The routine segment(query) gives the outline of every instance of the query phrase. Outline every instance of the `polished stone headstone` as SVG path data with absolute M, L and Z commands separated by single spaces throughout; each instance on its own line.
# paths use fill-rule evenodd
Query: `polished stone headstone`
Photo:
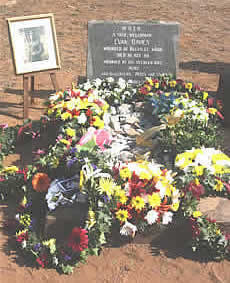
M 132 83 L 140 83 L 147 77 L 153 77 L 160 74 L 172 74 L 176 77 L 177 67 L 178 48 L 179 28 L 179 23 L 155 22 L 148 21 L 146 22 L 139 21 L 135 22 L 123 21 L 90 21 L 88 24 L 88 51 L 87 74 L 88 79 L 112 77 L 117 78 L 121 77 Z

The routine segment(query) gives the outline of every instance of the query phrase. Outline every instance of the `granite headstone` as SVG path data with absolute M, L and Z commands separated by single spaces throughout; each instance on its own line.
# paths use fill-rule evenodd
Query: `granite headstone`
M 90 21 L 88 24 L 88 51 L 87 74 L 87 78 L 91 79 L 111 77 L 117 78 L 121 77 L 131 83 L 137 84 L 141 82 L 147 77 L 152 77 L 159 74 L 172 74 L 176 77 L 178 51 L 179 23 L 155 22 L 145 22 L 139 21 L 135 22 L 123 21 Z

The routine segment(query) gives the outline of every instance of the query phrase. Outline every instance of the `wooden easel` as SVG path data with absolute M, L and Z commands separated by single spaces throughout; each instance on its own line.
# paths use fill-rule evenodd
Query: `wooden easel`
M 34 103 L 34 98 L 33 100 L 32 94 L 34 91 L 35 78 L 35 74 L 24 74 L 23 77 L 23 86 L 24 92 L 23 111 L 23 120 L 28 119 L 29 110 L 29 106 L 33 103 Z M 49 72 L 49 73 L 53 87 L 55 91 L 58 91 L 59 89 L 58 83 L 56 77 L 56 73 L 54 72 Z M 30 89 L 29 86 L 29 78 L 30 80 Z M 29 94 L 30 96 L 30 103 L 29 101 Z

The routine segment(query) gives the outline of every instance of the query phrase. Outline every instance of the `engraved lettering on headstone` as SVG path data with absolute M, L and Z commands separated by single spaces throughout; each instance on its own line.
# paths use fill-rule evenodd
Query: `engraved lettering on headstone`
M 176 77 L 177 63 L 176 59 L 178 50 L 177 42 L 179 35 L 179 23 L 162 23 L 140 22 L 131 22 L 125 21 L 115 22 L 91 21 L 88 25 L 88 54 L 87 75 L 89 79 L 94 79 L 98 77 L 103 78 L 110 76 L 117 77 L 122 77 L 132 83 L 139 83 L 147 77 L 151 77 L 157 74 L 164 73 L 172 73 Z

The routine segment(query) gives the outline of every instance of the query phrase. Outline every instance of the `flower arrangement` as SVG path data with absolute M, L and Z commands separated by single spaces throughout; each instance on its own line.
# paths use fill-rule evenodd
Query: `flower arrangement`
M 91 91 L 95 92 L 111 106 L 114 105 L 120 105 L 124 103 L 131 103 L 136 96 L 137 91 L 135 87 L 133 87 L 123 79 L 121 78 L 120 78 L 116 81 L 114 78 L 110 77 L 109 78 L 103 79 L 104 80 L 98 78 L 94 80 L 91 81 L 87 81 L 87 82 L 81 85 L 79 85 L 79 88 L 84 91 Z
M 219 135 L 219 119 L 216 114 L 217 112 L 213 114 L 209 113 L 207 108 L 201 103 L 182 98 L 177 100 L 179 101 L 182 109 L 176 106 L 171 111 L 169 115 L 165 115 L 162 120 L 167 126 L 161 132 L 160 138 L 162 150 L 168 150 L 173 152 L 178 153 L 182 152 L 187 149 L 191 149 L 193 147 L 199 147 L 203 146 L 208 147 L 216 147 L 219 143 L 218 137 Z
M 194 251 L 199 250 L 206 250 L 206 254 L 215 259 L 219 259 L 229 256 L 229 240 L 228 235 L 222 231 L 215 221 L 208 218 L 199 211 L 198 208 L 199 201 L 201 197 L 214 196 L 221 196 L 229 199 L 230 189 L 230 158 L 222 152 L 213 148 L 199 148 L 197 149 L 188 150 L 183 153 L 177 155 L 175 162 L 176 167 L 179 169 L 179 173 L 177 177 L 177 186 L 182 190 L 184 195 L 181 207 L 185 217 L 190 219 L 192 230 L 192 246 Z
M 57 120 L 64 121 L 74 121 L 75 129 L 88 128 L 89 126 L 93 126 L 99 128 L 99 129 L 104 127 L 103 115 L 108 110 L 109 106 L 107 102 L 97 95 L 97 94 L 94 90 L 84 91 L 74 88 L 56 94 L 49 97 L 49 103 L 47 113 L 49 117 Z
M 12 188 L 12 193 L 20 192 L 21 206 L 17 219 L 16 240 L 22 250 L 33 259 L 37 266 L 55 268 L 65 273 L 71 273 L 75 265 L 86 259 L 87 255 L 98 253 L 110 234 L 112 225 L 118 224 L 121 235 L 134 237 L 137 232 L 149 231 L 148 229 L 158 224 L 166 225 L 171 222 L 175 213 L 181 208 L 185 217 L 190 219 L 193 233 L 193 249 L 207 248 L 214 258 L 223 257 L 228 254 L 229 241 L 217 224 L 202 215 L 197 207 L 200 197 L 217 194 L 229 198 L 230 185 L 229 180 L 230 161 L 228 157 L 213 147 L 218 145 L 217 134 L 219 118 L 223 118 L 221 112 L 221 105 L 208 96 L 208 93 L 192 83 L 174 79 L 170 76 L 163 75 L 156 78 L 148 78 L 141 87 L 132 87 L 122 79 L 116 81 L 112 78 L 94 80 L 50 96 L 46 115 L 40 121 L 40 131 L 43 126 L 47 127 L 47 121 L 52 122 L 57 129 L 54 140 L 47 151 L 40 150 L 34 165 L 22 170 L 12 167 L 3 169 L 0 173 L 0 191 L 5 198 L 9 196 L 8 187 Z M 119 163 L 119 148 L 115 148 L 119 137 L 113 137 L 106 126 L 106 117 L 110 106 L 118 107 L 123 103 L 133 103 L 133 99 L 146 101 L 152 108 L 152 112 L 166 126 L 160 132 L 161 148 L 178 154 L 174 162 L 178 176 L 153 161 L 136 161 L 125 163 Z M 41 209 L 44 216 L 48 209 L 51 213 L 60 206 L 65 207 L 79 202 L 87 206 L 87 214 L 81 225 L 74 226 L 71 233 L 62 243 L 54 238 L 47 239 L 37 231 L 38 219 L 32 211 L 37 204 Z M 35 130 L 33 123 L 29 123 L 29 134 L 36 139 L 40 134 L 39 130 Z M 19 136 L 26 131 L 26 125 L 18 130 Z M 71 187 L 65 184 L 70 181 Z
M 141 161 L 137 162 L 131 162 L 127 164 L 121 164 L 118 168 L 114 168 L 116 173 L 115 178 L 121 187 L 114 192 L 118 202 L 114 213 L 116 217 L 120 222 L 121 226 L 120 234 L 135 234 L 136 230 L 144 231 L 147 226 L 156 223 L 169 224 L 172 220 L 173 212 L 177 211 L 179 207 L 180 195 L 174 184 L 174 181 L 172 172 L 165 169 L 161 169 L 161 166 L 152 162 Z
M 76 183 L 72 183 L 71 188 L 66 188 L 60 185 L 56 186 L 58 180 L 54 180 L 48 190 L 44 198 L 41 197 L 47 190 L 47 186 L 50 181 L 48 175 L 44 173 L 37 172 L 32 176 L 30 188 L 33 190 L 28 190 L 24 204 L 17 215 L 18 223 L 16 231 L 16 240 L 19 246 L 27 255 L 31 257 L 36 265 L 45 268 L 51 267 L 66 273 L 71 273 L 74 267 L 81 261 L 85 261 L 88 255 L 93 254 L 97 254 L 106 240 L 105 234 L 109 232 L 112 224 L 112 215 L 110 207 L 110 202 L 112 206 L 112 200 L 107 197 L 109 194 L 109 187 L 115 187 L 112 177 L 108 169 L 106 173 L 101 169 L 97 168 L 86 162 L 81 171 Z M 67 205 L 66 199 L 73 203 L 74 198 L 68 198 L 68 195 L 74 196 L 74 192 L 77 192 L 78 201 L 82 201 L 82 197 L 84 197 L 84 204 L 87 199 L 88 207 L 88 214 L 84 222 L 84 226 L 80 227 L 73 227 L 72 231 L 68 238 L 61 241 L 57 242 L 55 238 L 46 239 L 43 235 L 38 234 L 36 231 L 37 226 L 41 219 L 36 218 L 33 207 L 33 201 L 40 199 L 39 207 L 45 206 L 41 202 L 47 201 L 48 209 L 55 210 L 57 206 L 61 204 L 65 206 Z M 35 194 L 39 197 L 35 199 L 33 196 Z M 80 187 L 77 191 L 75 186 Z

